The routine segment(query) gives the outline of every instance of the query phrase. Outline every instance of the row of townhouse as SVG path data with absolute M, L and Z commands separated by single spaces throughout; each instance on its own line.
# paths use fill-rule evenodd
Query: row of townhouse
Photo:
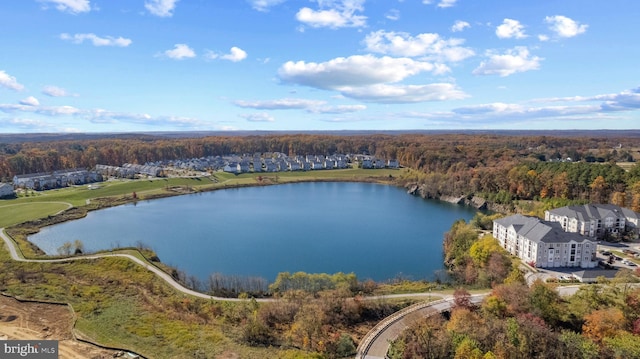
M 139 174 L 146 174 L 152 176 L 158 176 L 163 174 L 178 173 L 188 170 L 204 171 L 209 170 L 221 170 L 232 173 L 261 172 L 302 171 L 324 169 L 339 169 L 348 168 L 350 163 L 357 162 L 364 168 L 399 168 L 399 162 L 395 160 L 386 161 L 367 155 L 349 155 L 339 154 L 327 156 L 319 155 L 301 155 L 291 156 L 278 152 L 271 152 L 267 153 L 261 153 L 237 155 L 212 156 L 197 158 L 151 162 L 140 165 L 125 164 L 121 167 L 116 166 L 96 165 L 97 171 L 106 176 L 132 178 Z
M 0 198 L 13 197 L 15 194 L 14 189 L 12 185 L 7 183 L 0 183 Z
M 622 233 L 630 232 L 638 234 L 640 218 L 640 214 L 629 209 L 614 205 L 608 204 L 588 204 L 579 206 L 568 206 L 545 211 L 545 220 L 559 223 L 565 231 L 576 233 L 594 238 L 602 238 L 608 235 L 616 236 Z
M 21 188 L 37 190 L 44 190 L 65 187 L 71 185 L 78 185 L 102 181 L 102 176 L 98 173 L 94 171 L 89 171 L 82 169 L 73 169 L 69 170 L 65 170 L 55 171 L 51 173 L 39 173 L 14 176 L 13 181 L 14 188 Z
M 597 267 L 596 251 L 598 242 L 577 233 L 565 232 L 559 223 L 544 221 L 538 218 L 517 214 L 493 221 L 493 235 L 502 247 L 525 262 L 541 268 L 569 267 L 592 268 Z
M 163 168 L 159 166 L 150 165 L 144 164 L 146 165 L 131 164 L 127 163 L 122 166 L 118 166 L 102 165 L 100 164 L 96 165 L 96 172 L 104 176 L 112 177 L 127 178 L 133 178 L 138 174 L 155 177 L 160 177 L 163 173 Z
M 362 155 L 362 160 L 356 156 L 342 155 L 323 156 L 319 155 L 309 155 L 303 156 L 299 155 L 290 157 L 281 153 L 274 153 L 269 156 L 264 156 L 260 154 L 255 154 L 252 156 L 238 156 L 227 158 L 228 161 L 222 169 L 226 172 L 234 173 L 259 172 L 305 171 L 314 170 L 319 170 L 344 169 L 349 167 L 349 163 L 353 161 L 362 161 L 362 168 L 399 168 L 399 164 L 397 160 L 386 161 L 369 156 Z

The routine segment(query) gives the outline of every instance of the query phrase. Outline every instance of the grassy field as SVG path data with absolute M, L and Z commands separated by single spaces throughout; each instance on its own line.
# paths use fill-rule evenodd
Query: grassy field
M 69 208 L 71 204 L 64 202 L 29 202 L 5 204 L 0 201 L 0 228 L 6 227 L 34 219 L 45 217 L 56 214 Z
M 133 180 L 116 180 L 99 183 L 95 185 L 96 189 L 91 189 L 87 186 L 79 186 L 39 192 L 29 191 L 28 196 L 22 194 L 16 199 L 0 200 L 0 227 L 6 227 L 49 216 L 71 207 L 82 207 L 99 198 L 118 198 L 127 197 L 132 198 L 134 192 L 138 199 L 150 198 L 242 186 L 267 185 L 307 181 L 371 181 L 384 182 L 399 176 L 403 170 L 383 169 L 377 170 L 346 169 L 342 170 L 270 173 L 249 173 L 237 175 L 222 172 L 218 172 L 210 177 L 186 178 L 164 178 Z

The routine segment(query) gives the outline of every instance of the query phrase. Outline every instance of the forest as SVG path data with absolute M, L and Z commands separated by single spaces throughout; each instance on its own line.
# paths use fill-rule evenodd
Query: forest
M 164 138 L 149 136 L 52 141 L 0 143 L 0 180 L 9 183 L 14 175 L 77 168 L 93 168 L 96 164 L 119 165 L 126 163 L 144 164 L 151 161 L 196 158 L 219 155 L 281 152 L 290 155 L 325 154 L 368 154 L 385 159 L 397 159 L 403 167 L 413 169 L 412 175 L 401 179 L 399 184 L 414 183 L 421 185 L 421 192 L 425 197 L 458 196 L 475 194 L 493 202 L 506 204 L 514 200 L 543 200 L 553 198 L 569 201 L 606 203 L 610 202 L 640 211 L 640 167 L 633 164 L 640 155 L 637 137 L 586 137 L 518 136 L 482 134 L 374 134 L 345 136 L 312 134 L 284 134 L 280 135 L 225 136 L 186 138 Z M 630 163 L 628 172 L 616 164 L 621 162 Z

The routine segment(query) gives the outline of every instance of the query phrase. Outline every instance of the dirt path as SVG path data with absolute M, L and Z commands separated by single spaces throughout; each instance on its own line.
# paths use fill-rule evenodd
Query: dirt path
M 72 331 L 73 317 L 68 307 L 62 305 L 22 302 L 10 297 L 0 296 L 0 340 L 59 340 L 59 358 L 64 359 L 100 359 L 113 358 L 117 352 L 103 349 L 77 341 L 73 338 Z

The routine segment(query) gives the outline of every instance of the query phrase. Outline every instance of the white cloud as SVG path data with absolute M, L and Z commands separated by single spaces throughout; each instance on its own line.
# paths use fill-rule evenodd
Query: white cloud
M 366 16 L 355 14 L 364 10 L 364 4 L 365 0 L 315 0 L 318 4 L 320 10 L 314 10 L 310 8 L 306 7 L 301 8 L 296 15 L 297 20 L 307 25 L 315 28 L 326 27 L 334 29 L 346 27 L 362 27 L 366 25 Z
M 102 109 L 81 109 L 71 106 L 42 106 L 33 102 L 30 104 L 25 104 L 23 99 L 20 104 L 0 104 L 0 111 L 7 113 L 21 112 L 26 113 L 33 113 L 39 115 L 50 117 L 73 117 L 88 120 L 89 122 L 101 124 L 122 122 L 139 124 L 148 126 L 163 127 L 169 126 L 179 128 L 204 129 L 209 125 L 197 119 L 179 116 L 154 116 L 144 113 L 140 114 L 134 113 L 110 111 Z
M 94 46 L 110 46 L 125 47 L 129 46 L 132 42 L 132 40 L 126 38 L 120 37 L 115 38 L 110 36 L 100 37 L 92 33 L 70 35 L 66 33 L 64 33 L 59 36 L 63 40 L 69 41 L 76 44 L 81 44 L 86 40 L 91 41 Z
M 619 93 L 595 95 L 596 96 L 581 96 L 567 97 L 547 98 L 534 100 L 531 102 L 601 102 L 600 108 L 604 111 L 610 112 L 611 111 L 620 111 L 640 109 L 640 87 L 634 89 L 623 91 Z
M 442 101 L 463 99 L 469 96 L 454 85 L 449 83 L 434 83 L 436 84 L 418 85 L 394 85 L 380 84 L 357 88 L 344 88 L 340 90 L 344 96 L 368 102 L 385 103 L 414 103 L 421 102 Z
M 366 109 L 366 106 L 362 105 L 345 105 L 331 106 L 327 105 L 326 101 L 305 99 L 285 98 L 284 99 L 257 101 L 249 101 L 239 100 L 234 102 L 235 105 L 244 108 L 249 108 L 265 110 L 304 110 L 310 113 L 333 114 L 356 112 Z
M 299 61 L 297 62 L 289 61 L 282 65 L 278 71 L 278 76 L 282 81 L 321 89 L 338 89 L 344 87 L 357 87 L 389 82 L 398 82 L 408 77 L 423 72 L 443 71 L 443 69 L 428 62 L 416 61 L 409 58 L 376 57 L 372 55 L 355 55 L 346 58 L 342 57 L 333 59 L 327 62 L 320 63 Z
M 21 91 L 24 89 L 24 85 L 18 83 L 15 77 L 11 76 L 4 71 L 0 69 L 0 86 L 16 91 Z
M 468 22 L 459 20 L 457 20 L 451 28 L 451 31 L 454 32 L 460 32 L 467 28 L 470 28 L 471 26 Z
M 313 108 L 308 109 L 308 112 L 312 113 L 329 114 L 338 114 L 351 113 L 361 111 L 367 108 L 365 105 L 340 105 L 336 106 L 325 106 Z
M 548 41 L 549 40 L 549 36 L 542 34 L 538 35 L 538 37 L 539 41 L 544 42 Z
M 440 2 L 438 2 L 437 7 L 444 8 L 446 8 L 454 6 L 456 4 L 457 0 L 440 0 Z M 422 3 L 428 5 L 434 3 L 433 0 L 423 0 Z
M 42 93 L 48 96 L 53 97 L 62 97 L 71 96 L 65 89 L 55 86 L 45 86 L 42 91 Z
M 503 54 L 497 54 L 490 52 L 486 55 L 490 58 L 486 61 L 482 61 L 478 68 L 473 71 L 473 75 L 498 75 L 502 77 L 505 77 L 516 73 L 539 69 L 542 58 L 535 56 L 530 56 L 529 50 L 525 47 L 516 47 Z
M 589 25 L 581 24 L 567 17 L 560 15 L 554 16 L 546 16 L 545 21 L 549 26 L 550 30 L 556 33 L 556 35 L 560 37 L 567 38 L 573 37 L 586 32 Z
M 228 60 L 234 62 L 238 62 L 243 60 L 247 57 L 247 53 L 243 50 L 237 47 L 232 47 L 229 54 L 222 55 L 221 58 L 222 59 Z
M 89 0 L 40 0 L 38 1 L 46 4 L 51 2 L 57 10 L 74 14 L 77 14 L 85 12 L 90 12 L 91 8 Z
M 141 114 L 133 113 L 108 111 L 100 109 L 82 111 L 79 115 L 93 123 L 116 123 L 121 122 L 138 124 L 146 126 L 160 127 L 164 127 L 168 126 L 180 128 L 200 128 L 205 125 L 199 120 L 193 118 L 178 116 L 152 116 L 145 113 Z
M 39 106 L 40 104 L 38 100 L 34 97 L 32 96 L 30 96 L 20 101 L 19 103 L 23 105 L 32 106 Z
M 275 120 L 272 116 L 266 113 L 257 113 L 253 114 L 242 114 L 239 116 L 250 122 L 274 122 Z
M 433 33 L 425 33 L 412 37 L 408 33 L 400 32 L 388 32 L 380 30 L 367 35 L 364 41 L 368 51 L 384 54 L 388 54 L 396 56 L 405 56 L 409 57 L 424 56 L 431 60 L 450 62 L 454 62 L 461 61 L 467 58 L 475 55 L 472 49 L 459 46 L 464 43 L 464 39 L 444 39 L 437 34 Z
M 441 8 L 446 8 L 454 6 L 456 4 L 457 0 L 441 0 L 438 4 L 437 6 Z
M 175 44 L 173 49 L 164 51 L 164 55 L 167 57 L 172 59 L 181 60 L 187 58 L 191 58 L 196 57 L 194 50 L 185 44 Z
M 7 119 L 0 119 L 0 128 L 14 128 L 19 129 L 22 131 L 36 130 L 51 129 L 53 126 L 49 124 L 44 121 L 22 118 L 11 118 Z
M 247 58 L 247 53 L 243 50 L 237 47 L 231 47 L 229 54 L 219 54 L 212 51 L 206 51 L 205 57 L 212 60 L 220 58 L 218 59 L 228 60 L 234 62 L 238 62 L 243 60 Z
M 48 116 L 54 116 L 73 115 L 78 114 L 82 111 L 74 107 L 70 106 L 38 106 L 22 104 L 0 104 L 0 111 L 7 112 L 26 112 L 35 113 Z
M 146 0 L 144 5 L 147 10 L 152 14 L 161 17 L 171 17 L 175 8 L 176 4 L 179 0 Z
M 524 27 L 519 21 L 511 19 L 505 18 L 502 24 L 497 27 L 495 32 L 498 37 L 502 39 L 513 38 L 519 39 L 526 38 L 527 36 L 524 31 Z
M 265 12 L 269 10 L 269 8 L 270 8 L 286 1 L 287 0 L 249 0 L 247 1 L 251 4 L 252 8 L 258 11 Z
M 385 15 L 386 18 L 393 21 L 396 21 L 400 19 L 400 11 L 396 9 L 390 9 Z
M 234 104 L 240 107 L 245 108 L 276 110 L 299 109 L 306 109 L 321 106 L 327 103 L 324 101 L 303 99 L 285 98 L 284 99 L 257 101 L 249 101 L 239 100 L 234 102 Z

